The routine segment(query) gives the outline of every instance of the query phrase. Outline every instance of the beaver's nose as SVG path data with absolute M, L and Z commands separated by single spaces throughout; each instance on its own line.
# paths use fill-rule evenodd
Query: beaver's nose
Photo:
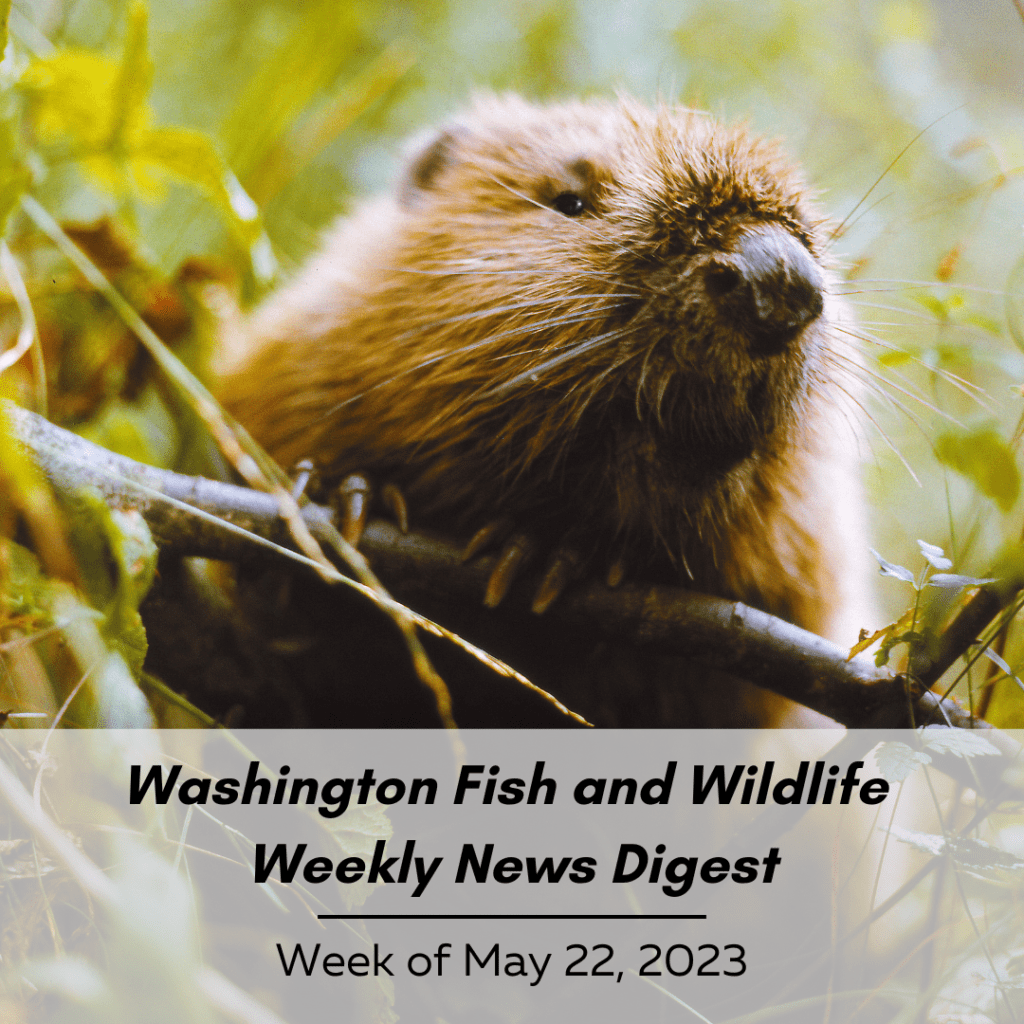
M 796 336 L 822 313 L 824 279 L 821 270 L 802 243 L 781 225 L 765 224 L 746 230 L 732 250 L 709 265 L 705 273 L 705 286 L 718 305 L 720 312 L 750 336 L 754 350 L 765 355 L 781 352 Z

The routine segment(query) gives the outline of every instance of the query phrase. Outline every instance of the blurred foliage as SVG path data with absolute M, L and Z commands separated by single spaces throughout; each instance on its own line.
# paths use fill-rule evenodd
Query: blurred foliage
M 942 542 L 958 565 L 980 574 L 1020 533 L 1016 432 L 1024 356 L 1012 342 L 1019 337 L 1023 136 L 1015 67 L 987 68 L 982 82 L 977 32 L 1024 38 L 1012 8 L 968 12 L 950 0 L 768 0 L 753 19 L 741 3 L 568 3 L 533 0 L 496 8 L 465 0 L 387 5 L 372 1 L 136 3 L 107 0 L 39 0 L 14 6 L 0 80 L 0 216 L 32 297 L 40 337 L 34 371 L 25 357 L 3 376 L 4 393 L 29 401 L 44 366 L 50 416 L 135 459 L 200 468 L 211 453 L 205 433 L 108 301 L 68 266 L 16 203 L 26 189 L 66 226 L 70 237 L 188 366 L 202 374 L 211 345 L 209 297 L 217 288 L 252 301 L 311 248 L 320 229 L 356 198 L 386 184 L 400 158 L 404 138 L 455 109 L 473 88 L 516 89 L 536 97 L 628 90 L 680 99 L 785 139 L 836 220 L 835 255 L 865 348 L 864 402 L 872 422 L 863 444 L 880 548 L 905 559 L 920 535 Z M 3 312 L 6 331 L 17 331 L 22 316 L 10 297 Z M 13 476 L 8 486 L 14 508 L 28 501 Z M 899 599 L 883 592 L 895 619 Z
M 212 446 L 198 418 L 94 284 L 69 265 L 19 201 L 28 193 L 60 221 L 68 235 L 188 368 L 205 374 L 218 304 L 254 300 L 309 252 L 324 226 L 358 197 L 385 186 L 399 163 L 405 138 L 456 109 L 473 89 L 514 89 L 539 99 L 626 91 L 687 102 L 785 140 L 836 221 L 834 257 L 865 345 L 865 402 L 872 422 L 864 444 L 877 547 L 899 563 L 919 561 L 918 536 L 940 543 L 960 572 L 985 576 L 998 557 L 1021 560 L 1020 451 L 1024 365 L 1024 115 L 1019 92 L 1024 26 L 1004 0 L 764 0 L 755 7 L 737 0 L 529 0 L 497 5 L 475 0 L 308 0 L 21 0 L 13 6 L 0 74 L 0 225 L 27 288 L 36 324 L 33 351 L 0 374 L 0 396 L 48 407 L 52 419 L 136 460 L 193 469 L 209 464 Z M 141 668 L 147 641 L 137 611 L 153 573 L 153 545 L 141 523 L 110 515 L 87 496 L 61 511 L 39 476 L 0 429 L 0 711 L 38 711 L 78 726 L 191 723 L 174 704 L 157 700 Z M 991 638 L 997 658 L 978 659 L 963 679 L 998 724 L 1024 726 L 1021 630 L 1012 627 Z M 885 643 L 909 643 L 939 622 L 958 594 L 936 586 L 937 602 L 919 617 L 895 586 L 880 589 L 895 626 L 878 633 Z M 0 326 L 9 349 L 28 328 L 10 273 L 0 280 Z
M 114 0 L 36 0 L 14 5 L 0 79 L 0 218 L 31 297 L 39 343 L 0 377 L 4 394 L 48 407 L 51 418 L 135 459 L 196 470 L 210 464 L 212 445 L 194 413 L 102 292 L 64 261 L 42 224 L 18 211 L 20 195 L 31 194 L 187 367 L 203 376 L 213 343 L 212 309 L 255 299 L 309 251 L 323 227 L 358 197 L 385 186 L 396 170 L 406 138 L 459 106 L 473 89 L 516 89 L 538 98 L 625 90 L 688 102 L 785 140 L 835 219 L 834 255 L 865 351 L 863 402 L 871 421 L 863 444 L 879 549 L 906 562 L 919 535 L 938 540 L 962 570 L 980 575 L 1021 536 L 1017 440 L 1024 358 L 1020 348 L 1024 137 L 1013 55 L 1024 56 L 1024 28 L 1009 5 L 990 0 L 967 11 L 951 0 L 766 0 L 755 19 L 741 2 L 524 2 L 496 7 L 469 0 L 405 3 L 260 0 L 145 4 Z M 23 524 L 46 571 L 81 586 L 94 600 L 99 589 L 72 557 L 46 491 L 12 460 L 3 475 L 8 533 Z M 3 329 L 16 334 L 26 321 L 12 280 L 0 294 Z M 881 589 L 893 620 L 904 610 L 892 588 Z M 1013 633 L 1005 652 L 1017 664 Z
M 908 561 L 920 535 L 940 542 L 963 571 L 983 575 L 1000 552 L 1021 537 L 1016 429 L 1024 377 L 1020 313 L 1024 150 L 1017 68 L 1024 53 L 1024 28 L 1009 4 L 989 0 L 968 10 L 950 0 L 766 0 L 755 19 L 741 2 L 524 2 L 496 7 L 469 0 L 404 3 L 262 0 L 141 4 L 115 0 L 34 0 L 11 10 L 11 40 L 0 68 L 0 215 L 31 292 L 40 340 L 33 371 L 24 357 L 3 378 L 5 393 L 28 401 L 43 365 L 51 418 L 136 459 L 194 469 L 209 465 L 211 446 L 203 428 L 102 294 L 81 280 L 16 205 L 27 188 L 187 366 L 203 375 L 212 344 L 211 295 L 253 301 L 306 254 L 331 218 L 393 177 L 407 137 L 456 109 L 473 89 L 515 89 L 538 98 L 626 90 L 695 104 L 785 140 L 836 221 L 833 250 L 865 349 L 864 400 L 871 422 L 863 443 L 878 549 Z M 3 315 L 7 331 L 17 330 L 20 315 L 9 298 Z M 892 620 L 903 611 L 892 588 L 881 589 Z

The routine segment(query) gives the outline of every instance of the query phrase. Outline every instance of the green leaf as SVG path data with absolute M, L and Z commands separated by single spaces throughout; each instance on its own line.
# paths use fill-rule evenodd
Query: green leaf
M 200 132 L 178 127 L 163 127 L 148 130 L 141 134 L 133 149 L 133 155 L 139 163 L 157 169 L 173 178 L 190 184 L 202 191 L 216 203 L 246 245 L 252 245 L 259 237 L 261 230 L 259 211 L 256 205 L 240 185 L 210 140 Z
M 924 745 L 935 752 L 952 754 L 965 759 L 974 756 L 999 755 L 1000 751 L 985 738 L 982 731 L 947 728 L 943 726 L 934 726 L 926 729 L 920 734 Z
M 105 641 L 119 653 L 136 673 L 141 671 L 147 648 L 146 635 L 138 609 L 154 578 L 157 550 L 147 526 L 140 513 L 111 511 L 97 494 L 83 490 L 69 509 L 68 523 L 70 535 L 91 604 L 106 616 L 101 630 Z
M 953 563 L 949 558 L 945 557 L 943 549 L 922 540 L 918 539 L 917 543 L 922 554 L 932 567 L 938 570 L 944 570 L 952 567 Z
M 922 641 L 926 638 L 922 632 L 912 630 L 902 633 L 891 633 L 883 640 L 875 657 L 875 663 L 878 668 L 887 664 L 893 647 L 901 643 L 914 644 Z
M 152 81 L 153 69 L 147 48 L 147 12 L 144 4 L 137 2 L 131 8 L 123 55 L 113 82 L 112 93 L 110 137 L 112 145 L 130 148 L 132 135 L 147 125 L 149 120 L 149 110 L 147 99 Z
M 882 366 L 889 366 L 894 367 L 903 365 L 914 360 L 916 357 L 914 353 L 900 349 L 891 349 L 882 352 L 877 357 L 877 362 Z
M 951 857 L 957 865 L 976 877 L 992 881 L 1004 881 L 1024 873 L 1024 861 L 979 839 L 923 833 L 895 826 L 885 829 L 898 840 L 934 856 L 946 855 Z
M 883 776 L 890 782 L 901 782 L 922 765 L 930 763 L 932 759 L 929 755 L 923 752 L 914 750 L 908 745 L 900 741 L 893 741 L 882 744 L 874 753 L 875 760 Z
M 880 567 L 880 575 L 893 577 L 914 584 L 915 578 L 912 572 L 908 569 L 902 566 L 886 561 L 876 550 L 871 549 L 871 552 L 879 563 Z
M 935 573 L 928 580 L 926 585 L 946 589 L 958 589 L 968 586 L 978 586 L 990 583 L 996 582 L 995 578 L 980 578 L 959 574 Z
M 106 404 L 100 413 L 79 430 L 81 436 L 109 450 L 147 465 L 167 465 L 161 458 L 166 452 L 158 453 L 155 446 L 161 440 L 150 419 L 152 402 L 145 408 L 141 402 L 129 403 L 120 398 Z M 159 427 L 164 427 L 164 422 L 159 422 Z M 173 433 L 173 423 L 169 428 Z
M 35 625 L 41 628 L 52 621 L 50 609 L 53 598 L 53 589 L 50 579 L 41 571 L 37 557 L 26 548 L 9 540 L 4 547 L 4 555 L 7 560 L 5 567 L 6 611 L 11 616 L 23 616 L 35 621 Z
M 1020 488 L 1020 476 L 1013 453 L 993 427 L 984 427 L 972 430 L 950 429 L 939 435 L 935 443 L 935 452 L 940 462 L 972 481 L 984 495 L 994 500 L 1003 512 L 1009 512 L 1016 502 Z
M 4 117 L 0 122 L 0 236 L 4 235 L 11 215 L 17 207 L 23 193 L 31 183 L 31 174 L 23 160 L 17 124 L 13 117 Z

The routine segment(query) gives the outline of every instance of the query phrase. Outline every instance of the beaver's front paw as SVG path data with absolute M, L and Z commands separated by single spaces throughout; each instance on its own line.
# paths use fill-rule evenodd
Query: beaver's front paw
M 485 607 L 494 608 L 500 604 L 523 571 L 536 561 L 543 548 L 530 532 L 516 530 L 514 522 L 509 517 L 502 517 L 487 524 L 476 533 L 462 552 L 462 561 L 468 561 L 485 550 L 502 545 L 496 564 L 490 575 L 484 598 Z M 541 614 L 547 610 L 570 582 L 581 574 L 587 561 L 569 537 L 550 551 L 541 580 L 535 592 L 531 606 L 534 613 Z

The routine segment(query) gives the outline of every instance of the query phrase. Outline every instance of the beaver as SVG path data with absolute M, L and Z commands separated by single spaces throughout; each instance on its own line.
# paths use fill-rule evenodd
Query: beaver
M 512 95 L 486 95 L 417 144 L 396 187 L 336 224 L 300 272 L 256 310 L 247 324 L 243 346 L 225 355 L 220 394 L 225 405 L 283 465 L 312 458 L 327 480 L 362 473 L 406 499 L 416 524 L 471 538 L 467 554 L 505 545 L 485 598 L 493 606 L 531 557 L 543 570 L 534 608 L 542 612 L 573 577 L 583 573 L 664 581 L 747 602 L 847 646 L 873 618 L 857 449 L 857 353 L 846 310 L 834 292 L 825 219 L 808 196 L 808 186 L 777 145 L 690 108 L 620 98 L 537 105 Z

